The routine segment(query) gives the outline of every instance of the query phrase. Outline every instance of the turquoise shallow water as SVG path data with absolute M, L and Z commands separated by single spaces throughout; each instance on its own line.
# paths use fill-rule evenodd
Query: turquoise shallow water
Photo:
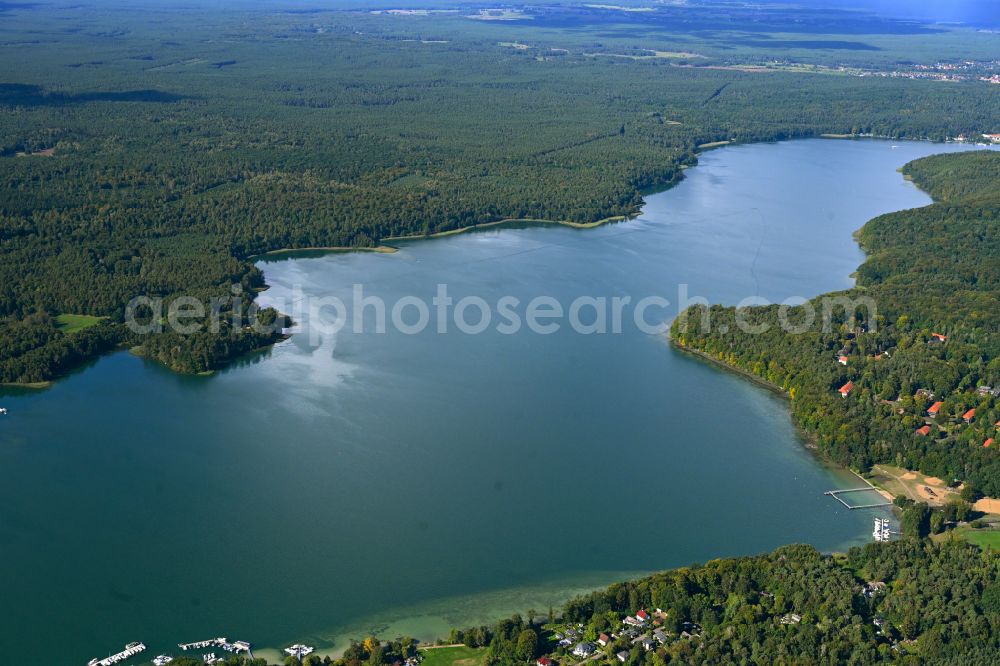
M 294 338 L 210 378 L 181 377 L 125 353 L 113 354 L 42 392 L 4 390 L 0 403 L 11 411 L 0 423 L 0 567 L 3 571 L 0 646 L 50 645 L 48 664 L 78 664 L 134 639 L 146 641 L 154 655 L 178 642 L 223 635 L 277 648 L 298 640 L 326 645 L 369 627 L 431 638 L 448 627 L 533 606 L 541 611 L 567 595 L 629 575 L 725 555 L 759 552 L 789 542 L 807 542 L 829 551 L 867 540 L 872 513 L 848 511 L 821 493 L 857 482 L 817 463 L 800 444 L 781 399 L 746 381 L 674 351 L 660 337 L 626 326 L 620 335 L 534 334 L 340 333 L 312 346 L 307 312 Z M 662 295 L 674 301 L 680 284 L 713 302 L 734 303 L 753 294 L 776 300 L 845 288 L 862 257 L 850 234 L 878 213 L 926 204 L 930 200 L 895 171 L 912 158 L 957 148 L 926 143 L 812 141 L 727 148 L 706 154 L 679 187 L 650 197 L 640 219 L 587 231 L 556 227 L 494 230 L 404 245 L 396 255 L 340 254 L 262 264 L 271 288 L 261 300 L 278 303 L 294 294 L 349 297 L 354 283 L 391 303 L 407 295 L 430 299 L 443 282 L 454 296 L 556 298 Z

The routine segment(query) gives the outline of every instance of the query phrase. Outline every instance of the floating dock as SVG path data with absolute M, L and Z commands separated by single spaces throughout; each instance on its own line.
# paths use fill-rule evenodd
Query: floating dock
M 124 650 L 118 653 L 103 659 L 99 659 L 95 658 L 88 662 L 88 666 L 112 666 L 128 659 L 146 650 L 146 646 L 140 642 L 136 642 L 126 645 Z
M 197 650 L 212 647 L 217 647 L 232 653 L 238 653 L 245 652 L 252 658 L 251 646 L 249 642 L 240 640 L 229 642 L 226 637 L 217 637 L 217 638 L 187 643 L 179 643 L 178 646 L 182 651 Z
M 892 532 L 889 519 L 881 518 L 874 518 L 873 537 L 876 542 L 887 542 L 891 541 L 891 536 Z
M 892 506 L 892 502 L 884 499 L 880 502 L 872 503 L 861 505 L 853 505 L 844 500 L 840 495 L 864 491 L 871 492 L 879 492 L 872 486 L 868 487 L 856 488 L 851 489 L 826 491 L 824 494 L 832 497 L 838 500 L 846 507 L 851 510 L 862 509 L 867 509 Z

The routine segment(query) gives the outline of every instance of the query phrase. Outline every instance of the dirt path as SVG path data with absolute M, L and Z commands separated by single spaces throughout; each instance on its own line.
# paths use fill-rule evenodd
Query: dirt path
M 902 489 L 909 499 L 917 501 L 919 498 L 915 497 L 910 493 L 908 485 L 904 482 L 904 478 L 892 473 L 879 465 L 874 465 L 873 469 L 884 475 L 889 477 L 897 481 Z M 902 475 L 905 477 L 910 473 Z M 914 474 L 912 478 L 916 478 Z

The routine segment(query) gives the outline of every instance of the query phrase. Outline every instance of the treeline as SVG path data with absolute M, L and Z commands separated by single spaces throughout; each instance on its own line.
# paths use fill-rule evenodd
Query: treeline
M 569 627 L 578 633 L 575 640 L 594 642 L 602 634 L 610 639 L 597 663 L 615 663 L 617 653 L 624 653 L 627 666 L 663 666 L 667 664 L 817 664 L 934 663 L 991 664 L 1000 654 L 1000 557 L 958 540 L 936 545 L 926 540 L 907 538 L 900 541 L 851 549 L 847 555 L 826 556 L 806 545 L 787 546 L 765 555 L 713 561 L 618 584 L 567 602 L 557 624 L 545 628 L 516 616 L 491 628 L 481 627 L 458 633 L 475 638 L 466 644 L 488 646 L 485 661 L 489 666 L 525 664 L 544 654 L 563 664 L 578 661 L 569 653 L 575 645 L 558 646 L 554 632 Z M 652 618 L 632 635 L 625 634 L 622 620 L 644 609 Z M 540 635 L 537 651 L 528 654 L 532 639 L 526 632 Z M 640 641 L 644 635 L 653 644 L 647 649 Z
M 571 601 L 566 607 L 564 619 L 585 624 L 587 635 L 619 629 L 621 618 L 644 609 L 651 613 L 658 608 L 665 614 L 657 621 L 669 639 L 650 653 L 635 645 L 612 645 L 628 650 L 628 664 L 748 664 L 811 663 L 815 664 L 932 663 L 938 660 L 969 664 L 993 663 L 1000 651 L 1000 558 L 958 540 L 940 545 L 916 539 L 852 548 L 846 556 L 825 556 L 808 546 L 788 546 L 762 556 L 722 560 L 662 573 Z M 686 626 L 691 638 L 677 638 Z
M 115 348 L 123 342 L 125 332 L 122 327 L 105 322 L 75 333 L 64 333 L 46 313 L 35 313 L 21 320 L 11 318 L 0 322 L 0 330 L 9 331 L 0 337 L 0 383 L 35 383 L 47 381 L 76 367 L 86 361 Z
M 0 328 L 8 333 L 0 337 L 0 383 L 30 384 L 47 382 L 100 355 L 121 347 L 131 347 L 135 353 L 159 362 L 177 372 L 194 374 L 218 370 L 235 358 L 271 345 L 283 338 L 283 330 L 291 325 L 290 319 L 272 308 L 259 308 L 247 297 L 242 297 L 237 308 L 232 301 L 217 313 L 207 312 L 202 317 L 184 320 L 184 325 L 196 325 L 200 330 L 186 334 L 172 331 L 159 316 L 154 320 L 150 311 L 138 311 L 134 321 L 139 329 L 111 321 L 103 321 L 78 331 L 65 331 L 45 312 L 31 314 L 21 320 L 11 317 L 0 321 Z M 159 321 L 161 327 L 149 327 L 152 321 Z M 146 327 L 157 328 L 159 332 L 145 332 Z
M 715 560 L 620 583 L 574 599 L 543 617 L 516 615 L 493 624 L 452 631 L 449 642 L 484 649 L 484 666 L 527 666 L 544 656 L 563 666 L 580 660 L 569 653 L 575 645 L 559 646 L 556 633 L 572 628 L 580 642 L 594 642 L 602 634 L 610 638 L 593 664 L 619 663 L 615 655 L 625 653 L 625 666 L 784 664 L 857 665 L 887 663 L 986 666 L 1000 660 L 1000 555 L 955 539 L 937 544 L 925 539 L 907 538 L 897 541 L 852 548 L 846 555 L 824 555 L 808 545 L 789 545 L 763 555 Z M 340 659 L 311 655 L 304 660 L 289 656 L 283 663 L 289 666 L 387 666 L 420 657 L 411 638 L 382 641 L 373 636 L 350 644 Z M 650 649 L 624 631 L 623 620 L 644 610 L 651 618 L 633 633 L 651 640 Z M 225 663 L 232 666 L 267 666 L 266 660 L 232 656 Z M 199 661 L 184 656 L 174 661 L 180 666 L 195 666 Z
M 89 33 L 50 32 L 43 21 L 37 28 L 55 47 L 21 47 L 6 55 L 17 80 L 0 84 L 0 338 L 7 349 L 37 349 L 38 336 L 15 324 L 32 314 L 89 314 L 122 323 L 126 304 L 135 296 L 225 296 L 233 283 L 260 285 L 261 279 L 250 261 L 255 254 L 286 247 L 377 245 L 386 236 L 431 233 L 504 218 L 538 218 L 584 222 L 632 212 L 641 204 L 640 190 L 676 182 L 701 143 L 719 140 L 767 141 L 835 132 L 940 139 L 992 127 L 1000 95 L 996 85 L 945 86 L 909 81 L 685 69 L 659 61 L 618 61 L 578 56 L 542 60 L 463 35 L 436 47 L 357 34 L 349 14 L 330 14 L 330 31 L 287 40 L 287 32 L 237 12 L 205 14 L 171 13 L 154 25 L 116 14 L 130 29 L 112 41 Z M 242 342 L 175 337 L 141 343 L 179 370 L 208 370 L 248 346 Z M 0 376 L 17 380 L 47 378 L 66 370 L 56 349 L 25 360 L 0 359 Z M 96 48 L 103 56 L 92 63 L 80 56 Z
M 984 152 L 936 156 L 908 164 L 903 172 L 939 199 L 930 207 L 884 215 L 866 224 L 858 238 L 870 256 L 858 271 L 858 288 L 817 298 L 808 305 L 789 309 L 773 306 L 738 310 L 716 306 L 693 308 L 675 321 L 670 333 L 677 344 L 764 379 L 790 393 L 795 421 L 828 458 L 866 473 L 874 463 L 888 463 L 942 478 L 948 483 L 964 482 L 987 495 L 1000 496 L 1000 448 L 994 442 L 1000 422 L 1000 227 L 1000 153 Z M 825 331 L 823 307 L 841 298 Z M 780 323 L 783 317 L 801 330 L 788 332 Z M 817 315 L 812 325 L 807 322 L 810 307 Z M 936 418 L 927 410 L 936 405 Z M 839 392 L 849 386 L 846 398 Z

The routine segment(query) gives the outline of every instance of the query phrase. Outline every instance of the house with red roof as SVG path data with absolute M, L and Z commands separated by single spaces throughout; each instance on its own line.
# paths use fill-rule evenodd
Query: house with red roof
M 936 401 L 927 411 L 927 415 L 932 418 L 936 418 L 938 414 L 943 403 L 942 401 Z
M 944 342 L 947 341 L 947 336 L 939 333 L 932 333 L 932 339 L 940 342 Z
M 916 435 L 921 436 L 927 436 L 931 433 L 931 428 L 929 425 L 925 425 L 920 428 L 916 430 Z
M 543 657 L 538 658 L 537 663 L 536 661 L 536 666 L 553 666 L 554 661 L 548 657 L 543 656 Z
M 849 381 L 839 389 L 839 393 L 845 398 L 851 393 L 855 386 L 853 381 Z
M 994 442 L 994 438 L 988 438 L 984 443 L 984 448 L 989 448 Z
M 605 647 L 612 641 L 607 634 L 601 633 L 598 638 L 597 642 L 601 647 Z
M 838 362 L 842 365 L 847 366 L 849 362 L 849 357 L 847 356 L 842 355 L 838 357 Z
M 974 408 L 967 411 L 962 417 L 964 422 L 968 424 L 973 422 L 975 419 L 976 409 Z
M 636 612 L 636 618 L 644 622 L 648 621 L 650 617 L 648 613 L 644 609 Z

